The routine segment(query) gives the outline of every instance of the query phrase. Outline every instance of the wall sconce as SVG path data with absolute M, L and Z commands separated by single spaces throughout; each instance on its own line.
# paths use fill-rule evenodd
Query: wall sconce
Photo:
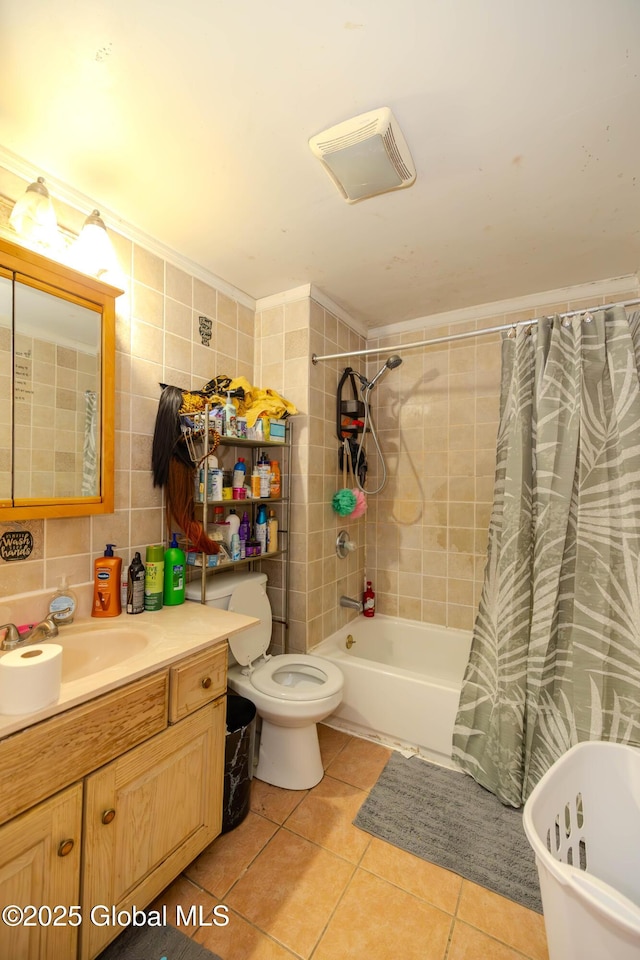
M 47 248 L 59 249 L 60 239 L 55 211 L 43 177 L 38 177 L 36 181 L 28 186 L 24 195 L 18 199 L 14 206 L 9 219 L 10 225 L 22 239 L 30 245 L 37 245 Z
M 72 244 L 69 254 L 70 263 L 77 269 L 87 274 L 100 278 L 105 279 L 105 275 L 117 271 L 117 262 L 114 250 L 99 210 L 95 210 L 88 216 L 76 241 Z

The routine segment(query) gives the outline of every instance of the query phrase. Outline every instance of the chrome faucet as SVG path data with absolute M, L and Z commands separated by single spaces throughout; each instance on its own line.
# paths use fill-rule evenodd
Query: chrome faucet
M 342 595 L 340 598 L 339 602 L 341 606 L 356 610 L 361 614 L 363 610 L 363 605 L 361 601 Z
M 59 633 L 57 624 L 54 615 L 50 615 L 41 622 L 33 626 L 29 632 L 25 634 L 19 634 L 17 627 L 12 623 L 0 625 L 0 631 L 4 630 L 5 634 L 0 644 L 0 650 L 5 651 L 10 651 L 15 649 L 19 646 L 25 646 L 56 637 Z M 57 611 L 58 615 L 69 611 L 68 608 L 63 611 Z

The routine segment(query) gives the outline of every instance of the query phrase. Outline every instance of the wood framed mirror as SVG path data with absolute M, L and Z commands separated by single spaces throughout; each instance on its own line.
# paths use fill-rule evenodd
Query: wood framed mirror
M 123 292 L 0 237 L 0 521 L 80 516 L 114 512 L 115 327 L 115 300 Z

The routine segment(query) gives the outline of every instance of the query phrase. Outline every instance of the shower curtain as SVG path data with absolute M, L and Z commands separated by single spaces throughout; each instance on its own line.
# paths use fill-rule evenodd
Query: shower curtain
M 544 772 L 572 745 L 583 740 L 608 740 L 640 745 L 640 311 L 628 316 L 622 307 L 570 319 L 545 319 L 502 340 L 502 375 L 495 489 L 484 583 L 454 733 L 453 756 L 458 765 L 507 804 L 520 807 Z
M 96 496 L 98 492 L 98 462 L 97 441 L 98 419 L 98 396 L 95 391 L 85 390 L 85 407 L 83 453 L 82 478 L 82 496 Z

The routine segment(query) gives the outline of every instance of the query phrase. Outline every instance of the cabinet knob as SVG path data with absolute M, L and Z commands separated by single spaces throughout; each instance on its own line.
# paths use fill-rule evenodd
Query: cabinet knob
M 210 677 L 204 677 L 201 682 L 201 686 L 205 689 L 209 689 L 212 683 L 212 681 Z
M 114 819 L 116 815 L 115 809 L 111 808 L 104 811 L 102 815 L 101 820 L 104 825 L 110 824 Z
M 74 839 L 66 839 L 59 844 L 58 851 L 58 857 L 65 857 L 70 854 L 74 847 Z

